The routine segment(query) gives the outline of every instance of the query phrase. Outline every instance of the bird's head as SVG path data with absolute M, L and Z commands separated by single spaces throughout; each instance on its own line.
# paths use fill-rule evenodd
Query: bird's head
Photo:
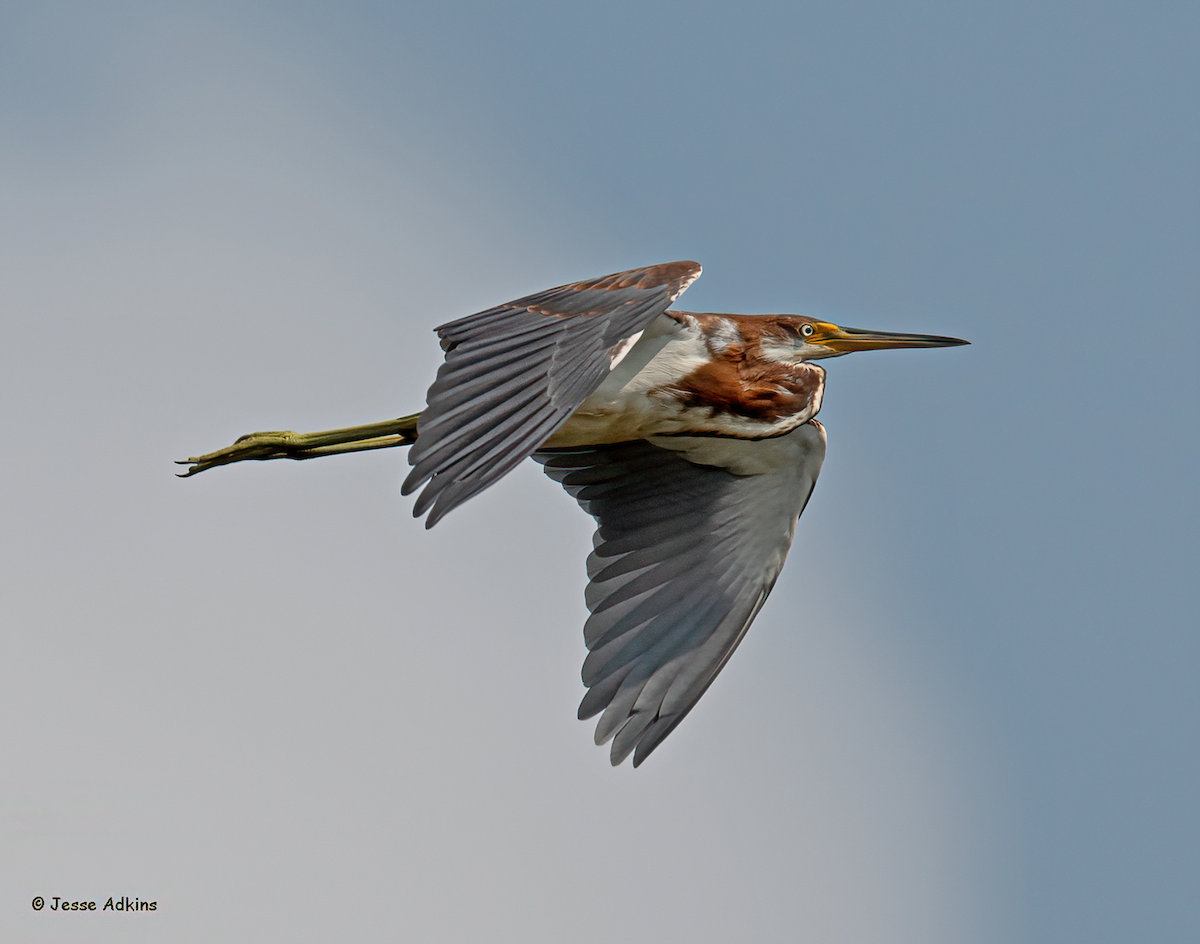
M 942 347 L 964 345 L 970 342 L 950 337 L 875 331 L 846 327 L 802 316 L 784 315 L 778 317 L 778 324 L 787 340 L 789 360 L 804 361 L 834 357 L 858 351 L 895 348 Z

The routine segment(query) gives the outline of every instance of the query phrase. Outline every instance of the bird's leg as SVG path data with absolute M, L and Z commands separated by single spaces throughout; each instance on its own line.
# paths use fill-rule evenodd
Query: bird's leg
M 291 459 L 302 460 L 344 453 L 409 445 L 415 442 L 418 414 L 365 425 L 304 434 L 287 431 L 253 433 L 241 437 L 229 446 L 211 453 L 176 462 L 190 467 L 179 477 L 187 477 L 217 466 L 247 460 Z

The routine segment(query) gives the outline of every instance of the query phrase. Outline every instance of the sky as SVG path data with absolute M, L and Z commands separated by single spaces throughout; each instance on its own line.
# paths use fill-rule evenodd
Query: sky
M 1200 188 L 1195 5 L 1067 2 L 947 3 L 189 3 L 7 4 L 0 9 L 0 568 L 0 938 L 26 942 L 382 939 L 472 941 L 1175 942 L 1200 938 L 1198 468 Z M 576 717 L 590 520 L 531 461 L 426 532 L 397 489 L 408 465 L 399 449 L 306 463 L 247 463 L 179 481 L 172 463 L 260 429 L 317 430 L 415 412 L 441 360 L 433 326 L 552 285 L 688 257 L 706 267 L 681 304 L 690 310 L 805 313 L 855 327 L 963 336 L 970 348 L 861 354 L 827 363 L 828 458 L 783 575 L 742 646 L 694 711 L 640 769 L 614 768 Z M 34 911 L 33 898 L 155 901 L 151 913 Z

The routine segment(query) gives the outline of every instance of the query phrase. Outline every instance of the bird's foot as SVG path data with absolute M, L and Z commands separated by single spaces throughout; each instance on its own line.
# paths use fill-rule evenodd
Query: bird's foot
M 312 433 L 298 433 L 291 431 L 256 432 L 241 437 L 228 447 L 200 456 L 176 462 L 190 467 L 179 477 L 188 477 L 217 466 L 248 460 L 294 459 L 303 460 L 338 454 L 410 445 L 416 441 L 418 413 L 413 415 L 371 424 Z
M 304 451 L 304 447 L 301 443 L 305 437 L 292 431 L 270 431 L 252 433 L 240 437 L 231 445 L 213 452 L 184 460 L 180 460 L 175 463 L 190 466 L 185 472 L 178 473 L 179 477 L 188 477 L 214 467 L 246 460 L 265 460 L 281 458 L 305 458 L 297 453 Z

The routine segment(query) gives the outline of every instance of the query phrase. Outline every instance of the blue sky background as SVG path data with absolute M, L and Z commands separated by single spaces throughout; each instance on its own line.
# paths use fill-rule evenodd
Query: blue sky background
M 1198 506 L 1200 163 L 1195 5 L 1107 3 L 514 4 L 41 4 L 0 8 L 0 491 L 0 938 L 25 941 L 402 939 L 457 941 L 1177 942 L 1200 937 Z M 642 769 L 613 769 L 576 720 L 589 520 L 531 463 L 426 533 L 398 493 L 401 452 L 229 468 L 180 483 L 170 463 L 261 428 L 321 429 L 414 411 L 440 360 L 433 325 L 553 284 L 682 257 L 707 267 L 682 304 L 692 310 L 807 312 L 853 326 L 965 336 L 971 348 L 854 356 L 832 362 L 824 410 L 830 453 L 783 577 L 741 649 L 695 711 Z M 33 913 L 32 896 L 157 899 L 153 915 Z

